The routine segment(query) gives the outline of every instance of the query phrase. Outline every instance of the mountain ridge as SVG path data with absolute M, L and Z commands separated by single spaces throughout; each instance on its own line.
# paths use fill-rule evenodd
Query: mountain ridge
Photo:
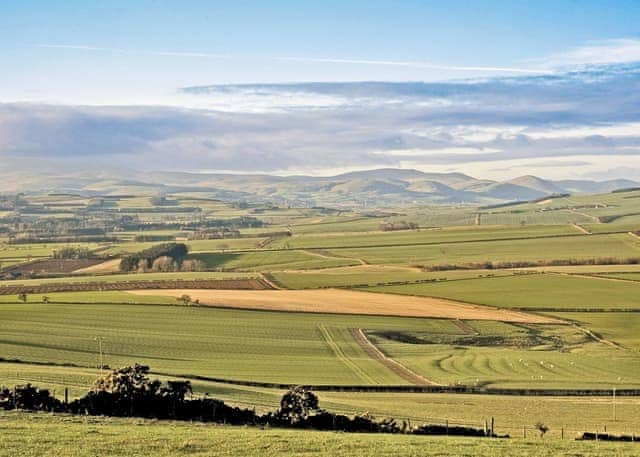
M 247 174 L 169 171 L 139 172 L 126 175 L 120 170 L 112 172 L 103 169 L 99 174 L 82 173 L 56 174 L 34 174 L 22 173 L 0 183 L 0 192 L 49 192 L 70 191 L 94 195 L 114 193 L 132 193 L 133 189 L 149 194 L 185 192 L 204 192 L 213 197 L 228 200 L 242 200 L 293 205 L 349 207 L 360 206 L 384 206 L 426 204 L 477 204 L 482 205 L 518 201 L 529 201 L 552 195 L 578 193 L 602 193 L 640 185 L 637 181 L 617 179 L 602 181 L 580 180 L 549 180 L 531 175 L 525 175 L 502 181 L 479 179 L 459 172 L 439 173 L 399 168 L 380 168 L 356 171 L 329 176 L 282 176 L 266 174 Z

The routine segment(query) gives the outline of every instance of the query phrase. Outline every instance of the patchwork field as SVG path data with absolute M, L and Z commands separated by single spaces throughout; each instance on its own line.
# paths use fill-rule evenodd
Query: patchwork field
M 621 434 L 639 430 L 640 404 L 636 397 L 617 398 L 617 420 L 613 421 L 611 397 L 548 397 L 390 392 L 338 392 L 337 388 L 437 385 L 498 389 L 640 389 L 640 265 L 632 260 L 640 256 L 636 208 L 640 199 L 614 195 L 562 198 L 502 207 L 408 207 L 392 211 L 367 211 L 229 204 L 187 191 L 167 198 L 178 203 L 164 207 L 152 204 L 151 195 L 105 198 L 104 208 L 121 210 L 135 222 L 107 232 L 107 242 L 7 244 L 8 235 L 0 241 L 1 287 L 11 292 L 0 296 L 0 386 L 31 382 L 60 392 L 67 386 L 74 397 L 83 394 L 98 374 L 98 337 L 104 338 L 104 364 L 113 367 L 145 362 L 159 378 L 191 380 L 196 395 L 207 393 L 236 405 L 264 410 L 276 407 L 283 390 L 230 383 L 310 384 L 335 389 L 320 392 L 322 406 L 344 414 L 368 413 L 411 421 L 482 426 L 485 419 L 495 416 L 497 431 L 519 438 L 515 444 L 427 438 L 414 446 L 414 437 L 366 437 L 361 440 L 381 440 L 377 450 L 393 449 L 394 455 L 415 455 L 451 453 L 452 446 L 463 454 L 511 455 L 531 450 L 533 454 L 633 455 L 626 446 L 560 441 L 562 429 L 567 439 L 582 431 L 607 429 Z M 120 256 L 159 244 L 144 237 L 184 241 L 190 249 L 187 259 L 202 260 L 197 272 L 156 271 L 129 275 L 119 272 Z M 165 427 L 104 420 L 95 436 L 98 447 L 100 431 L 134 430 L 151 445 L 133 450 L 153 454 L 204 453 L 220 427 L 203 427 L 207 435 L 195 444 L 159 445 L 146 435 Z M 46 267 L 55 251 L 71 245 L 90 249 L 92 266 L 65 272 L 6 268 L 40 258 Z M 177 286 L 179 281 L 255 280 L 262 277 L 282 290 L 219 290 Z M 368 455 L 358 435 L 343 437 L 333 434 L 321 445 L 334 446 L 334 455 Z M 2 415 L 0 424 L 49 434 L 48 420 Z M 89 200 L 67 198 L 70 206 L 54 216 L 62 221 L 77 211 L 99 219 L 106 214 L 87 208 Z M 193 240 L 200 230 L 220 230 L 227 218 L 234 238 Z M 540 420 L 551 426 L 546 447 L 533 446 L 534 424 Z M 59 422 L 81 436 L 92 425 L 65 418 Z M 260 444 L 261 434 L 281 432 L 229 429 Z M 147 290 L 89 290 L 106 289 L 137 283 Z M 244 448 L 228 446 L 228 455 L 252 455 Z M 303 447 L 325 434 L 309 433 L 299 443 Z M 500 262 L 522 262 L 522 268 L 501 268 Z M 420 229 L 395 230 L 409 221 Z M 36 444 L 23 455 L 41 455 Z M 51 225 L 54 215 L 34 216 Z M 55 292 L 53 286 L 87 290 Z M 47 205 L 67 204 L 47 196 Z M 185 306 L 184 294 L 200 306 Z M 55 455 L 73 452 L 62 444 Z M 543 265 L 554 260 L 575 265 Z M 31 288 L 23 298 L 16 287 Z M 255 451 L 262 456 L 277 448 Z M 313 455 L 320 447 L 306 449 Z

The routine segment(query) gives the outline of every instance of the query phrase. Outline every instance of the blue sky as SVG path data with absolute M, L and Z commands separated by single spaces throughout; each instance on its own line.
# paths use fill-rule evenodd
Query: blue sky
M 0 157 L 13 164 L 39 155 L 54 164 L 86 157 L 111 163 L 114 158 L 144 167 L 152 156 L 159 167 L 169 166 L 168 150 L 183 154 L 188 168 L 285 173 L 397 166 L 443 171 L 458 170 L 499 179 L 529 172 L 561 177 L 640 177 L 636 134 L 640 138 L 637 99 L 625 95 L 638 88 L 640 52 L 640 1 L 459 1 L 208 2 L 202 1 L 57 1 L 3 2 L 0 6 Z M 302 85 L 292 86 L 285 82 L 424 82 L 428 85 L 374 86 L 359 83 L 348 87 Z M 156 119 L 165 130 L 139 129 Z M 462 88 L 474 87 L 467 99 L 459 96 Z M 195 86 L 206 90 L 183 90 Z

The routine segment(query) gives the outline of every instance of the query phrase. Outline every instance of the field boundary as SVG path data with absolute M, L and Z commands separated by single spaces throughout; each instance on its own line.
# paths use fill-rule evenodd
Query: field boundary
M 433 385 L 424 386 L 406 385 L 339 385 L 267 382 L 229 379 L 192 374 L 182 374 L 152 371 L 151 374 L 159 376 L 219 383 L 224 384 L 285 390 L 297 385 L 309 388 L 316 391 L 335 392 L 424 393 L 436 393 L 471 394 L 494 395 L 537 396 L 599 397 L 611 397 L 613 393 L 612 389 L 559 389 L 489 388 L 469 386 Z M 93 368 L 95 367 L 69 363 L 34 362 L 17 359 L 6 359 L 0 358 L 0 363 L 81 368 Z M 629 397 L 640 397 L 640 388 L 616 389 L 616 396 Z
M 32 285 L 19 284 L 4 286 L 0 286 L 0 295 L 36 294 L 47 293 L 70 292 L 105 291 L 119 291 L 153 289 L 203 289 L 226 290 L 259 290 L 274 289 L 273 285 L 263 278 L 244 278 L 240 279 L 193 279 L 147 280 L 142 279 L 129 281 L 99 282 L 48 283 Z

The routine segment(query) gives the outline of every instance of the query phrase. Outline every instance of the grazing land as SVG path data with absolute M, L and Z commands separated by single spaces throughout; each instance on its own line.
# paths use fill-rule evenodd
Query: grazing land
M 640 283 L 617 281 L 608 281 L 592 277 L 551 274 L 517 275 L 432 283 L 374 287 L 366 289 L 386 293 L 394 293 L 445 298 L 506 308 L 558 311 L 569 310 L 640 310 Z
M 12 222 L 0 241 L 0 385 L 35 384 L 79 398 L 100 374 L 97 337 L 101 338 L 103 364 L 109 368 L 139 363 L 150 364 L 154 377 L 191 381 L 195 396 L 206 393 L 235 405 L 266 411 L 278 406 L 284 386 L 295 384 L 317 386 L 323 407 L 344 414 L 369 414 L 421 423 L 456 424 L 482 428 L 484 421 L 494 416 L 498 433 L 510 433 L 516 444 L 455 438 L 343 435 L 167 424 L 108 419 L 53 418 L 12 413 L 0 415 L 0 423 L 15 434 L 20 427 L 45 435 L 64 425 L 71 437 L 95 426 L 95 446 L 108 446 L 109 440 L 100 441 L 102 432 L 127 437 L 133 429 L 147 445 L 130 449 L 130 453 L 205 453 L 230 433 L 256 443 L 261 456 L 276 449 L 259 448 L 277 435 L 313 455 L 317 442 L 341 455 L 368 455 L 365 443 L 376 441 L 377 450 L 393 449 L 396 455 L 424 455 L 425 448 L 436 454 L 457 449 L 462 453 L 488 453 L 492 455 L 539 454 L 541 441 L 547 454 L 572 452 L 584 455 L 633 455 L 628 445 L 577 443 L 568 440 L 583 431 L 607 430 L 617 433 L 633 433 L 640 428 L 638 396 L 617 398 L 617 418 L 613 421 L 610 389 L 640 389 L 640 321 L 640 240 L 635 220 L 640 198 L 623 198 L 639 192 L 555 198 L 497 208 L 408 206 L 399 211 L 282 207 L 259 204 L 229 204 L 192 192 L 167 196 L 172 205 L 156 205 L 148 195 L 105 197 L 99 207 L 95 199 L 62 197 L 22 197 L 32 205 L 48 205 L 82 221 L 82 227 L 71 230 L 58 213 L 33 213 L 24 232 L 14 233 Z M 133 271 L 120 271 L 121 259 L 163 243 L 185 243 L 186 257 L 136 265 Z M 598 389 L 600 397 L 496 395 L 499 388 L 534 393 L 544 389 L 573 394 Z M 402 389 L 427 386 L 474 389 L 495 394 L 411 393 Z M 181 431 L 186 437 L 156 445 L 166 427 Z M 544 442 L 537 438 L 533 425 L 541 420 L 551 427 Z M 57 456 L 72 452 L 67 441 L 58 440 Z M 228 455 L 252 455 L 244 448 L 227 446 Z M 41 454 L 34 439 L 23 455 Z M 281 290 L 244 290 L 250 285 Z M 202 437 L 186 436 L 190 430 L 202 430 Z
M 634 456 L 637 450 L 637 443 L 576 442 L 571 440 L 541 440 L 534 436 L 525 440 L 510 440 L 469 438 L 355 434 L 272 429 L 262 430 L 252 428 L 215 425 L 197 425 L 185 423 L 162 423 L 138 419 L 124 419 L 56 417 L 46 415 L 2 414 L 0 418 L 5 439 L 0 450 L 2 456 L 20 455 L 30 457 L 46 455 L 65 457 L 72 456 L 116 455 L 155 456 L 200 455 L 247 456 L 275 456 L 284 454 L 307 455 L 328 455 L 349 457 L 370 456 L 373 450 L 379 455 L 409 456 L 440 455 L 487 455 L 508 457 L 515 455 L 579 455 L 587 457 Z

